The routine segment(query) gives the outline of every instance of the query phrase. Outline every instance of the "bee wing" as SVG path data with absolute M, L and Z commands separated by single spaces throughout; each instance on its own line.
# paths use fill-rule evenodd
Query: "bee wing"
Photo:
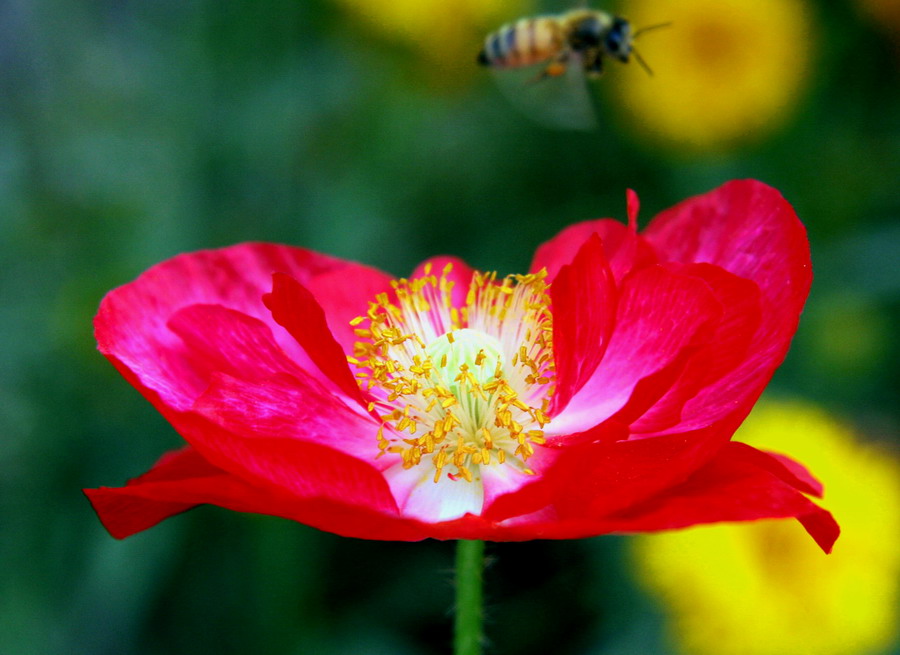
M 581 58 L 574 53 L 569 57 L 565 73 L 557 76 L 543 76 L 548 61 L 534 66 L 512 69 L 494 69 L 492 72 L 500 90 L 510 101 L 525 114 L 537 122 L 556 129 L 581 130 L 593 130 L 596 126 L 596 112 Z

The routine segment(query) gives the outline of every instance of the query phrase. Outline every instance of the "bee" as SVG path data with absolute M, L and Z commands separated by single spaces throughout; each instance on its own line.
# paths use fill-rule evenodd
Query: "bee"
M 598 77 L 602 74 L 604 57 L 609 57 L 627 64 L 632 55 L 647 72 L 653 74 L 633 47 L 633 40 L 641 33 L 667 24 L 655 25 L 633 33 L 630 23 L 625 19 L 600 10 L 576 9 L 559 14 L 525 18 L 503 26 L 487 36 L 477 59 L 479 64 L 498 69 L 527 67 L 540 63 L 549 62 L 542 72 L 541 77 L 555 77 L 564 74 L 571 63 L 577 62 L 589 77 Z
M 530 17 L 506 24 L 487 36 L 477 58 L 478 63 L 496 71 L 539 67 L 537 74 L 529 80 L 533 83 L 552 78 L 565 79 L 564 90 L 547 90 L 539 95 L 536 89 L 546 85 L 530 84 L 529 101 L 515 98 L 526 95 L 521 88 L 517 89 L 498 75 L 501 86 L 519 106 L 531 104 L 531 115 L 555 126 L 589 130 L 593 125 L 593 111 L 584 78 L 598 78 L 603 72 L 604 60 L 609 58 L 626 64 L 633 57 L 649 75 L 653 72 L 634 48 L 634 40 L 641 33 L 671 24 L 663 23 L 633 31 L 628 20 L 603 11 L 586 9 L 574 9 L 559 14 Z

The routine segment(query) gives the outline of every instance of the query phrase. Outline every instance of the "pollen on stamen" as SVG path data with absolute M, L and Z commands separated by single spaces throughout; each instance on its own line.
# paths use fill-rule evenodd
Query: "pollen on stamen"
M 534 474 L 525 463 L 545 441 L 543 429 L 549 421 L 547 413 L 555 382 L 552 348 L 552 324 L 545 272 L 497 278 L 496 273 L 474 273 L 463 306 L 453 305 L 452 263 L 445 264 L 439 277 L 432 273 L 432 263 L 425 264 L 423 277 L 392 281 L 392 293 L 379 293 L 364 314 L 350 321 L 359 340 L 347 362 L 356 367 L 360 386 L 370 397 L 369 410 L 383 421 L 375 437 L 378 456 L 394 456 L 407 470 L 429 462 L 434 472 L 425 474 L 437 483 L 444 477 L 461 483 L 481 480 L 482 467 L 511 465 L 524 474 Z

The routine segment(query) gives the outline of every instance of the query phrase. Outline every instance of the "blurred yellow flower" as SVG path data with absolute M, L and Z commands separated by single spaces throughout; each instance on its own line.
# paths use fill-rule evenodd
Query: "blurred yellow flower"
M 529 0 L 339 0 L 339 4 L 386 37 L 414 47 L 427 63 L 442 73 L 477 72 L 476 59 L 486 34 L 500 26 L 505 21 L 519 17 L 519 13 L 528 12 L 532 4 Z
M 825 482 L 825 498 L 843 530 L 832 555 L 823 555 L 807 537 L 800 525 L 783 521 L 765 521 L 750 525 L 718 525 L 636 538 L 633 542 L 634 561 L 640 581 L 664 602 L 673 644 L 683 653 L 719 655 L 834 655 L 877 652 L 889 646 L 896 637 L 900 596 L 900 467 L 897 460 L 885 453 L 856 442 L 847 428 L 808 404 L 765 404 L 759 405 L 735 437 L 759 447 L 782 451 L 798 458 Z
M 654 71 L 652 78 L 637 66 L 630 66 L 614 89 L 633 127 L 644 137 L 669 145 L 683 152 L 721 151 L 738 144 L 759 139 L 780 125 L 789 114 L 808 78 L 811 52 L 811 25 L 809 13 L 803 0 L 630 0 L 621 3 L 621 14 L 631 22 L 635 29 L 670 21 L 672 26 L 637 37 L 636 49 Z

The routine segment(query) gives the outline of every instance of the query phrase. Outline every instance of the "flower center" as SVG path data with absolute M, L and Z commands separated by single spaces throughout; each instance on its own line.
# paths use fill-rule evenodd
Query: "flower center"
M 434 469 L 434 483 L 445 473 L 451 480 L 480 480 L 481 467 L 508 464 L 529 475 L 534 472 L 524 464 L 534 453 L 534 445 L 545 444 L 543 428 L 550 420 L 546 413 L 554 384 L 551 338 L 552 324 L 545 273 L 509 276 L 498 281 L 495 273 L 475 273 L 463 303 L 453 301 L 452 265 L 448 264 L 438 278 L 427 265 L 423 278 L 393 281 L 394 299 L 386 293 L 378 295 L 366 314 L 351 321 L 361 339 L 355 345 L 354 356 L 347 358 L 357 369 L 359 384 L 371 397 L 369 408 L 383 420 L 377 434 L 380 455 L 398 456 L 407 470 L 428 461 Z

